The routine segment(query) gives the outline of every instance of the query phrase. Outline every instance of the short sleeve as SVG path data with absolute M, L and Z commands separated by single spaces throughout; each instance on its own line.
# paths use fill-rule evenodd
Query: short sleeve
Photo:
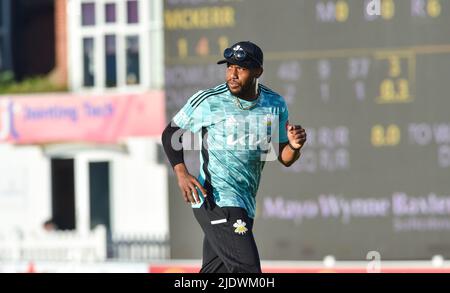
M 210 108 L 207 100 L 204 94 L 204 91 L 200 91 L 188 99 L 187 103 L 180 109 L 178 113 L 174 116 L 173 121 L 176 125 L 185 130 L 188 130 L 194 133 L 198 132 L 201 128 L 209 125 L 208 120 L 210 120 Z
M 283 102 L 283 106 L 280 107 L 279 116 L 279 143 L 284 143 L 288 142 L 287 132 L 288 116 L 288 109 L 286 104 L 284 103 Z

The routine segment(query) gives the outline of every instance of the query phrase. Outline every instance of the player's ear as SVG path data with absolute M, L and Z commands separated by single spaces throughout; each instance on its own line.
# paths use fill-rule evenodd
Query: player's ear
M 255 77 L 258 78 L 262 75 L 263 71 L 263 69 L 264 68 L 260 67 L 253 70 L 255 70 Z

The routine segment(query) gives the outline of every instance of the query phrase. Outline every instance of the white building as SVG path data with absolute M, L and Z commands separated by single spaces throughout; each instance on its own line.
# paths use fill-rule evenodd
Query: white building
M 139 125 L 139 111 L 154 107 L 161 112 L 165 111 L 160 99 L 163 86 L 163 48 L 162 0 L 67 0 L 64 6 L 67 43 L 67 63 L 68 83 L 71 94 L 38 95 L 32 98 L 0 95 L 0 259 L 26 259 L 29 254 L 35 259 L 55 259 L 55 256 L 39 255 L 40 251 L 55 250 L 78 241 L 85 243 L 96 237 L 91 246 L 97 250 L 85 259 L 102 259 L 106 256 L 120 258 L 137 258 L 168 257 L 167 239 L 169 232 L 168 214 L 167 169 L 159 154 L 160 134 L 145 131 L 145 124 L 137 130 L 132 125 Z M 43 222 L 52 218 L 59 230 L 71 231 L 53 241 L 49 241 L 42 232 Z M 117 243 L 125 245 L 137 244 L 142 246 L 134 256 L 121 250 Z M 70 124 L 63 109 L 77 108 L 76 124 Z M 163 113 L 152 121 L 148 121 L 149 128 L 157 124 L 160 129 Z M 73 255 L 73 250 L 68 252 L 60 252 L 60 259 L 70 258 L 67 254 Z M 98 240 L 103 241 L 105 251 L 98 251 Z M 109 139 L 100 144 L 95 140 L 103 135 Z M 59 126 L 61 138 L 52 134 Z M 105 228 L 106 233 L 98 232 L 97 226 Z M 115 135 L 118 130 L 131 135 Z M 104 134 L 98 131 L 104 122 Z M 68 125 L 66 134 L 60 128 Z M 121 104 L 124 99 L 130 99 L 129 103 Z M 83 251 L 77 257 L 84 260 Z M 33 125 L 46 125 L 35 129 Z M 143 250 L 156 248 L 153 252 Z M 134 121 L 125 123 L 126 118 Z M 34 248 L 38 253 L 30 253 Z M 106 253 L 106 241 L 109 249 Z

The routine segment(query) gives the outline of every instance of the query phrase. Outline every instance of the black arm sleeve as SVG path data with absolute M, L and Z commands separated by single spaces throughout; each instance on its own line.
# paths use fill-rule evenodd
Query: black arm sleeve
M 182 143 L 182 135 L 184 132 L 184 130 L 177 126 L 171 121 L 166 127 L 163 132 L 161 138 L 164 150 L 169 161 L 172 167 L 180 163 L 184 163 L 184 157 Z M 173 140 L 173 135 L 179 136 L 178 140 L 175 137 Z M 172 144 L 172 140 L 173 142 L 175 145 Z

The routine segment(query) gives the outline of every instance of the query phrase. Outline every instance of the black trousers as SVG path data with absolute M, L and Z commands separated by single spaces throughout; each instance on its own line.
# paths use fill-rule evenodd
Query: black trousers
M 253 225 L 253 219 L 249 218 L 245 209 L 236 207 L 220 207 L 208 196 L 200 208 L 193 208 L 194 214 L 204 233 L 202 267 L 199 273 L 261 273 L 261 269 L 259 255 L 252 231 Z

